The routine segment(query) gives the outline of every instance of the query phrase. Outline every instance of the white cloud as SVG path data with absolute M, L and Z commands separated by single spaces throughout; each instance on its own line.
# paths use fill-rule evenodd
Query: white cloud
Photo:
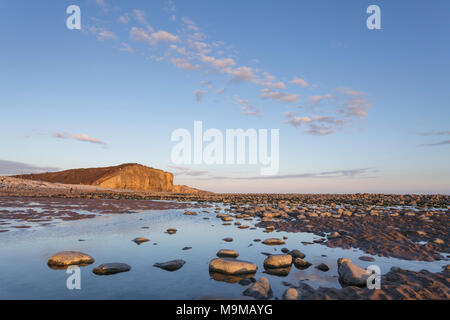
M 273 91 L 273 90 L 266 88 L 261 90 L 261 98 L 264 99 L 272 99 L 278 101 L 287 102 L 289 103 L 298 101 L 299 97 L 299 95 L 295 94 L 291 94 Z
M 308 85 L 307 81 L 304 81 L 306 80 L 300 78 L 294 77 L 294 79 L 289 82 L 292 84 L 293 84 L 297 85 L 301 87 L 307 87 Z
M 106 143 L 96 138 L 91 137 L 86 134 L 74 134 L 73 133 L 72 138 L 79 141 L 92 143 L 97 144 L 106 145 Z

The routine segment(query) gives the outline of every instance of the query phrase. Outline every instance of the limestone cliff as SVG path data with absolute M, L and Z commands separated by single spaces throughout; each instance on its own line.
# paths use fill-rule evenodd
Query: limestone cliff
M 33 180 L 38 180 L 55 183 L 72 184 L 79 184 L 96 186 L 104 188 L 160 192 L 189 193 L 196 193 L 201 191 L 185 186 L 173 185 L 173 174 L 165 171 L 148 167 L 138 164 L 123 164 L 118 166 L 98 168 L 76 169 L 39 174 L 33 174 L 14 176 L 18 178 Z

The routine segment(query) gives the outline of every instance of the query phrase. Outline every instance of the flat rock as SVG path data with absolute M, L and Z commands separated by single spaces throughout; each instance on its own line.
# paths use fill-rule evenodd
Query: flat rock
M 218 251 L 216 255 L 219 257 L 224 258 L 235 258 L 239 256 L 239 253 L 237 251 L 229 249 L 222 249 Z
M 93 273 L 99 275 L 107 275 L 114 274 L 122 272 L 127 272 L 131 270 L 131 268 L 128 264 L 122 263 L 105 263 L 93 269 Z
M 370 273 L 364 269 L 352 263 L 350 259 L 339 258 L 337 264 L 338 262 L 338 267 L 339 281 L 343 284 L 348 286 L 352 286 L 365 287 L 367 284 L 367 280 L 370 275 Z
M 371 262 L 375 261 L 375 258 L 368 256 L 361 256 L 357 259 L 364 261 L 368 261 Z
M 184 260 L 178 259 L 179 260 L 174 260 L 166 262 L 160 263 L 156 263 L 152 266 L 156 267 L 169 271 L 175 271 L 179 269 L 186 263 Z
M 232 242 L 233 240 L 233 238 L 229 237 L 222 239 L 223 241 L 228 242 Z
M 280 245 L 285 244 L 285 241 L 281 239 L 277 238 L 271 238 L 264 240 L 262 243 L 266 245 Z
M 268 279 L 264 277 L 262 277 L 258 280 L 245 290 L 244 289 L 243 295 L 252 297 L 259 300 L 267 299 L 273 296 L 272 291 Z
M 90 256 L 84 253 L 75 251 L 62 251 L 64 252 L 59 252 L 50 257 L 48 261 L 48 266 L 59 267 L 64 267 L 72 265 L 86 265 L 91 264 L 96 260 Z
M 209 272 L 215 272 L 232 275 L 248 274 L 252 274 L 256 272 L 258 268 L 255 264 L 250 262 L 232 259 L 221 258 L 217 258 L 210 261 L 209 268 Z
M 178 230 L 174 228 L 170 228 L 165 231 L 169 234 L 175 234 L 177 231 Z
M 277 254 L 275 255 L 271 255 L 267 257 L 264 261 L 264 268 L 281 268 L 291 266 L 292 262 L 292 257 L 291 255 L 281 254 Z

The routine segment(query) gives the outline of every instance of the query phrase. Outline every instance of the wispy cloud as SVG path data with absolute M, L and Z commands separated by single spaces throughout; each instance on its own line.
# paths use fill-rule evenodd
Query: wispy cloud
M 426 136 L 439 135 L 450 135 L 450 131 L 429 131 L 427 132 L 421 133 L 422 136 Z
M 264 99 L 270 99 L 289 103 L 293 102 L 297 102 L 299 98 L 299 94 L 289 94 L 287 93 L 274 91 L 270 89 L 266 88 L 265 88 L 261 90 L 261 98 Z
M 203 98 L 203 96 L 207 94 L 208 91 L 204 90 L 195 90 L 194 93 L 195 97 L 197 102 L 201 102 Z
M 259 109 L 251 105 L 250 101 L 245 99 L 241 99 L 237 96 L 234 97 L 234 102 L 239 105 L 241 109 L 243 114 L 246 115 L 257 116 L 261 116 L 262 114 L 259 110 Z
M 76 140 L 84 142 L 92 143 L 96 144 L 107 145 L 106 143 L 97 138 L 95 138 L 91 137 L 86 134 L 73 134 L 71 137 Z
M 178 166 L 169 166 L 169 168 L 175 170 L 174 175 L 178 176 L 180 175 L 191 176 L 195 177 L 198 176 L 203 176 L 208 174 L 210 172 L 203 170 L 194 170 L 190 168 L 186 167 Z
M 302 87 L 306 87 L 308 86 L 308 82 L 305 80 L 300 78 L 294 77 L 294 79 L 289 82 L 289 83 Z
M 440 142 L 434 143 L 421 144 L 421 146 L 437 146 L 446 145 L 450 144 L 450 140 L 445 140 Z
M 34 174 L 46 172 L 58 171 L 61 169 L 54 167 L 43 167 L 25 163 L 19 162 L 14 161 L 0 160 L 0 175 L 9 175 L 30 174 Z

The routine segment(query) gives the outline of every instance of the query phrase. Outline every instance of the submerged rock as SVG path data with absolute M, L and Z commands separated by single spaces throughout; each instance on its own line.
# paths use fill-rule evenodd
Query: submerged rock
M 338 262 L 338 267 L 339 281 L 343 284 L 348 286 L 352 286 L 365 287 L 367 284 L 367 280 L 371 273 L 364 269 L 352 263 L 350 259 L 339 258 L 337 264 Z
M 256 272 L 258 268 L 255 264 L 250 262 L 232 259 L 217 258 L 210 261 L 209 268 L 209 272 L 216 272 L 220 273 L 233 275 L 248 274 L 252 274 Z
M 86 265 L 91 264 L 96 260 L 90 256 L 84 253 L 75 251 L 62 251 L 64 252 L 59 252 L 50 257 L 47 264 L 51 267 L 64 267 L 72 265 Z
M 271 255 L 267 257 L 264 261 L 264 268 L 281 268 L 291 266 L 292 262 L 292 255 L 278 254 L 276 255 Z
M 186 263 L 184 260 L 178 259 L 179 260 L 174 260 L 166 262 L 160 263 L 156 263 L 152 266 L 156 267 L 169 271 L 175 271 L 179 269 Z
M 107 275 L 114 274 L 122 272 L 127 272 L 131 270 L 131 268 L 128 264 L 122 263 L 105 263 L 93 269 L 93 273 L 99 275 Z
M 235 258 L 239 256 L 239 253 L 237 251 L 229 249 L 222 249 L 218 251 L 216 255 L 219 257 L 225 258 L 229 257 L 230 258 Z
M 259 280 L 254 283 L 243 292 L 243 295 L 252 297 L 256 299 L 261 300 L 270 298 L 273 294 L 268 279 L 262 276 Z

